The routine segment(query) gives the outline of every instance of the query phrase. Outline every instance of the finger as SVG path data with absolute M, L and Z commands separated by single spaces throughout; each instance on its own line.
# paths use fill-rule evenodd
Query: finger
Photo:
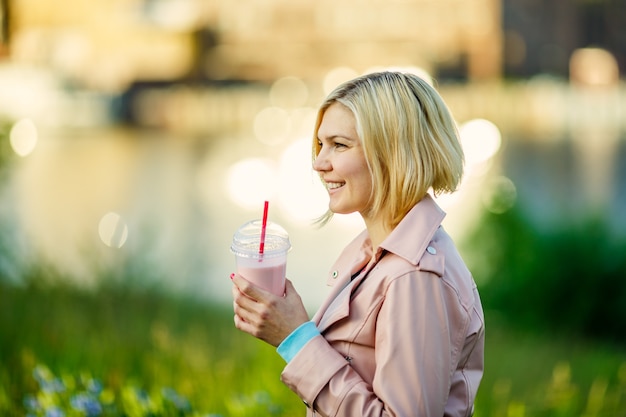
M 251 330 L 249 327 L 249 323 L 244 320 L 243 318 L 236 314 L 234 316 L 234 323 L 236 328 L 244 332 L 251 334 Z
M 269 299 L 275 295 L 255 285 L 240 275 L 236 273 L 233 277 L 233 282 L 237 287 L 241 293 L 254 300 L 259 301 L 264 301 Z
M 246 291 L 250 291 L 245 288 L 241 288 L 240 286 L 247 287 L 248 283 L 244 278 L 236 274 L 231 274 L 231 280 L 233 284 L 231 291 L 232 296 L 235 301 L 240 304 L 245 304 L 246 300 L 256 302 L 256 300 L 243 292 Z
M 240 308 L 235 307 L 235 311 L 234 318 L 236 328 L 237 328 L 248 333 L 252 333 L 250 329 L 253 325 L 252 321 L 255 317 L 248 312 Z
M 233 296 L 233 304 L 234 312 L 247 323 L 252 323 L 256 325 L 261 325 L 268 317 L 271 313 L 273 302 L 271 301 L 267 303 L 255 300 L 251 298 L 238 289 L 235 289 Z
M 255 312 L 259 303 L 257 301 L 250 298 L 244 294 L 235 286 L 233 289 L 233 309 L 235 313 L 245 319 L 246 319 Z
M 296 291 L 294 286 L 292 282 L 288 279 L 285 279 L 285 296 L 286 296 L 292 292 Z
M 301 300 L 301 298 L 295 287 L 291 281 L 287 279 L 286 278 L 285 287 L 285 296 L 283 297 L 294 300 L 296 299 Z
M 240 290 L 238 288 L 235 284 L 233 284 L 231 290 L 231 294 L 233 299 L 234 299 L 240 294 Z
M 237 309 L 234 318 L 235 327 L 238 329 L 255 337 L 260 338 L 264 325 L 263 321 L 259 322 L 259 317 L 254 314 L 241 309 Z

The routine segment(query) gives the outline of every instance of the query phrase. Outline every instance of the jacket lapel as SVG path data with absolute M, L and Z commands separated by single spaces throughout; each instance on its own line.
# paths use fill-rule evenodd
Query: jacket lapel
M 351 282 L 351 277 L 367 263 L 370 255 L 367 251 L 362 251 L 361 248 L 366 245 L 369 239 L 365 231 L 348 245 L 333 267 L 327 281 L 327 285 L 333 286 L 329 294 L 312 319 L 321 332 L 337 321 L 345 317 L 349 314 L 349 302 L 352 287 L 357 279 Z
M 348 316 L 349 314 L 349 306 L 350 296 L 352 292 L 352 288 L 355 284 L 355 281 L 350 282 L 348 278 L 347 284 L 337 285 L 332 294 L 328 297 L 326 305 L 324 309 L 320 309 L 316 315 L 315 322 L 319 331 L 323 332 L 332 324 Z

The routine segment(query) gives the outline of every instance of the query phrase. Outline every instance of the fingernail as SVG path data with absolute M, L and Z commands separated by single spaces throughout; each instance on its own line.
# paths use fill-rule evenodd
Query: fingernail
M 234 278 L 235 274 L 233 273 L 230 274 L 230 279 L 232 280 Z

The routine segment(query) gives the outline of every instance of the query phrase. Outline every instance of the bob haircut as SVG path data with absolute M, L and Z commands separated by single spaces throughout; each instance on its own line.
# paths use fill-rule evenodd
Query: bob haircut
M 435 195 L 456 190 L 463 174 L 464 157 L 456 124 L 444 101 L 432 86 L 417 76 L 409 73 L 391 72 L 379 72 L 362 76 L 338 86 L 325 100 L 318 111 L 313 140 L 313 161 L 321 150 L 317 139 L 318 131 L 326 110 L 334 103 L 341 103 L 353 113 L 356 121 L 356 131 L 361 141 L 373 183 L 369 216 L 383 216 L 384 226 L 394 229 L 406 214 L 432 189 Z M 315 222 L 321 225 L 326 224 L 334 214 L 329 210 Z

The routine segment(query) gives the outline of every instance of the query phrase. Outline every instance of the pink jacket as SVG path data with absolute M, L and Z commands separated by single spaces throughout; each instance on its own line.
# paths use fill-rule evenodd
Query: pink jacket
M 484 320 L 479 296 L 473 279 L 450 238 L 440 225 L 445 215 L 430 196 L 426 196 L 406 216 L 382 244 L 371 263 L 371 243 L 365 231 L 347 246 L 331 270 L 327 283 L 334 287 L 313 319 L 322 334 L 310 340 L 285 367 L 280 379 L 308 405 L 307 416 L 421 416 L 471 416 L 473 404 L 483 372 L 484 338 Z

